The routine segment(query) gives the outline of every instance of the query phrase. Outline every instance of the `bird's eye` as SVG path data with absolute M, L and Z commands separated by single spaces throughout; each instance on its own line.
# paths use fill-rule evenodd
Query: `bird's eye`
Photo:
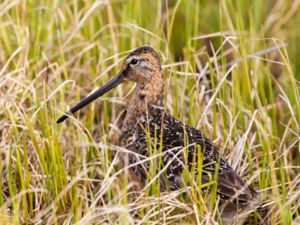
M 139 61 L 138 59 L 132 59 L 130 62 L 130 64 L 135 66 L 136 65 L 140 62 Z

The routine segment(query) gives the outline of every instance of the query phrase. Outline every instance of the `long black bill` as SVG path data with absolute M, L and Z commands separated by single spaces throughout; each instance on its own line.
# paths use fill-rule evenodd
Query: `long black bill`
M 112 79 L 102 87 L 82 100 L 76 105 L 67 113 L 66 113 L 57 120 L 57 123 L 60 123 L 67 119 L 69 116 L 67 115 L 70 115 L 76 112 L 82 108 L 107 92 L 121 83 L 124 79 L 124 77 L 122 73 L 120 73 L 120 74 Z

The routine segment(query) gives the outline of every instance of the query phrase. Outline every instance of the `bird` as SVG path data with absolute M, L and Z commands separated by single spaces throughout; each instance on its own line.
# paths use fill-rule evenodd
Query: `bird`
M 126 115 L 123 123 L 118 141 L 118 145 L 128 150 L 133 153 L 128 155 L 126 163 L 130 166 L 130 171 L 132 175 L 141 185 L 145 185 L 149 171 L 149 161 L 145 160 L 150 154 L 149 139 L 153 147 L 161 150 L 161 163 L 157 163 L 157 171 L 164 167 L 165 171 L 160 175 L 160 187 L 162 191 L 175 191 L 180 189 L 184 184 L 183 173 L 184 169 L 194 170 L 196 176 L 201 176 L 203 184 L 207 183 L 212 180 L 215 175 L 217 175 L 216 182 L 217 188 L 216 193 L 218 197 L 223 204 L 228 204 L 232 207 L 240 206 L 245 209 L 256 197 L 257 191 L 245 182 L 229 164 L 224 157 L 219 151 L 216 145 L 199 130 L 180 121 L 168 113 L 164 106 L 165 81 L 160 58 L 157 52 L 151 46 L 142 46 L 130 52 L 126 57 L 119 73 L 106 84 L 85 98 L 58 119 L 56 123 L 61 123 L 71 115 L 118 85 L 126 81 L 132 81 L 136 83 L 135 90 L 128 106 Z

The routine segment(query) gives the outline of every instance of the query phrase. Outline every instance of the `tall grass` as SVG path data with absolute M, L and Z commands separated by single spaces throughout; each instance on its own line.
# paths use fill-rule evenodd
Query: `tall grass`
M 0 147 L 1 151 L 0 224 L 211 224 L 218 219 L 218 206 L 207 207 L 204 196 L 192 185 L 190 195 L 180 195 L 184 190 L 172 193 L 160 193 L 156 183 L 149 185 L 138 197 L 132 198 L 128 181 L 113 154 L 124 151 L 115 145 L 132 84 L 123 84 L 103 97 L 62 125 L 56 125 L 56 119 L 72 105 L 101 85 L 118 72 L 123 58 L 129 50 L 142 45 L 149 45 L 158 50 L 162 57 L 166 81 L 166 107 L 175 117 L 202 130 L 205 135 L 213 139 L 233 167 L 260 192 L 260 206 L 265 210 L 257 210 L 250 220 L 252 224 L 261 224 L 266 221 L 272 224 L 300 224 L 300 212 L 300 135 L 300 63 L 298 56 L 300 29 L 299 0 L 291 1 L 256 0 L 200 1 L 179 0 L 145 1 L 141 0 L 109 1 L 76 0 L 72 1 L 29 1 L 5 0 L 0 3 Z M 156 176 L 155 165 L 151 166 L 149 182 Z

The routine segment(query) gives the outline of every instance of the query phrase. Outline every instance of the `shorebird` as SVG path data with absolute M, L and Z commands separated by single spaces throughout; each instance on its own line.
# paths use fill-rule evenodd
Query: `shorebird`
M 149 156 L 149 146 L 146 139 L 158 140 L 154 142 L 158 150 L 161 149 L 161 166 L 167 168 L 160 178 L 161 190 L 166 191 L 172 191 L 180 189 L 184 183 L 182 174 L 185 167 L 194 168 L 196 176 L 199 172 L 199 159 L 202 158 L 201 169 L 202 183 L 207 183 L 217 174 L 216 182 L 217 184 L 217 194 L 222 202 L 230 203 L 232 205 L 248 206 L 257 194 L 255 190 L 242 179 L 232 168 L 220 153 L 211 140 L 206 137 L 198 130 L 186 124 L 175 118 L 166 111 L 164 105 L 164 77 L 159 56 L 154 49 L 148 46 L 144 46 L 134 50 L 127 56 L 119 73 L 116 77 L 112 79 L 102 87 L 82 100 L 69 111 L 58 119 L 56 123 L 60 123 L 69 117 L 69 116 L 118 85 L 127 80 L 132 81 L 136 83 L 135 91 L 127 109 L 127 113 L 120 134 L 118 145 L 138 154 L 133 154 L 128 156 L 128 164 L 137 166 L 130 167 L 130 170 L 141 184 L 145 182 L 149 169 L 149 163 L 145 162 L 140 164 L 136 163 Z

